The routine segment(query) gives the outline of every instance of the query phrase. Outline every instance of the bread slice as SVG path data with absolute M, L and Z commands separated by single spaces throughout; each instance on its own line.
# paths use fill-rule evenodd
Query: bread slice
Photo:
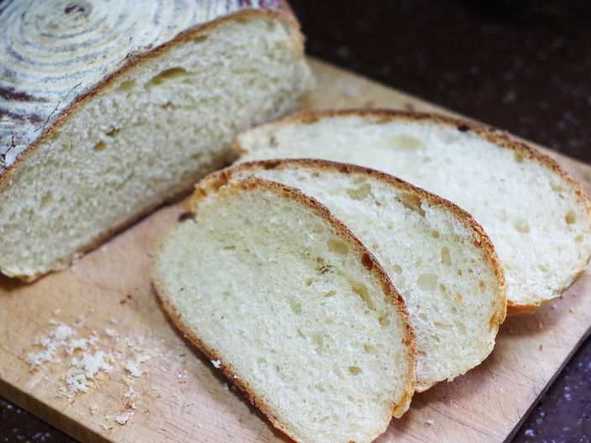
M 504 267 L 510 313 L 528 312 L 561 294 L 585 268 L 591 255 L 591 228 L 590 205 L 580 186 L 551 159 L 530 146 L 500 131 L 459 120 L 436 115 L 388 111 L 350 111 L 303 114 L 249 131 L 239 136 L 238 144 L 244 155 L 243 160 L 304 157 L 319 158 L 358 164 L 388 172 L 448 199 L 472 214 L 488 234 Z
M 368 442 L 386 430 L 392 414 L 399 416 L 408 408 L 414 385 L 414 340 L 403 302 L 379 264 L 361 243 L 319 203 L 291 188 L 255 178 L 229 184 L 217 179 L 199 187 L 192 202 L 193 217 L 180 223 L 164 240 L 157 255 L 154 272 L 155 286 L 165 309 L 179 329 L 219 367 L 276 426 L 298 442 Z
M 251 176 L 281 183 L 298 189 L 322 203 L 356 235 L 377 258 L 404 299 L 415 331 L 417 347 L 417 390 L 422 391 L 443 380 L 450 380 L 481 363 L 493 349 L 499 326 L 505 318 L 506 302 L 502 271 L 491 242 L 471 216 L 451 203 L 386 174 L 356 166 L 319 160 L 271 160 L 241 164 L 204 178 L 204 183 L 231 180 L 240 180 Z
M 9 74 L 0 77 L 0 273 L 27 279 L 67 266 L 76 256 L 175 195 L 189 191 L 197 178 L 230 162 L 234 157 L 230 145 L 237 132 L 294 109 L 299 96 L 310 86 L 310 74 L 303 58 L 302 37 L 293 16 L 285 10 L 244 9 L 248 4 L 254 7 L 286 5 L 282 1 L 224 2 L 170 2 L 125 0 L 116 2 L 86 2 L 64 6 L 61 2 L 8 1 L 0 7 L 0 32 L 11 49 L 0 48 L 0 70 Z M 37 38 L 44 44 L 29 51 L 27 44 Z

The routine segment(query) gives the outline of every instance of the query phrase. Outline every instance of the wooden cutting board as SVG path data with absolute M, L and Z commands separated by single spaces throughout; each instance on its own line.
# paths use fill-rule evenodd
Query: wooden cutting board
M 283 439 L 225 383 L 202 357 L 187 345 L 171 326 L 159 308 L 151 288 L 148 274 L 151 248 L 156 238 L 175 222 L 180 213 L 179 204 L 158 211 L 75 264 L 70 270 L 49 276 L 32 285 L 22 286 L 7 280 L 0 280 L 0 394 L 82 441 L 153 442 L 271 442 Z M 414 398 L 412 407 L 402 420 L 394 420 L 380 442 L 498 442 L 507 438 L 588 332 L 591 320 L 591 279 L 585 274 L 562 299 L 533 316 L 509 319 L 503 326 L 495 351 L 483 365 L 451 383 L 444 383 Z M 441 110 L 430 104 L 312 59 L 319 86 L 304 104 L 312 108 L 369 107 L 389 107 L 420 110 Z M 75 375 L 81 350 L 68 355 L 65 348 L 76 338 L 90 339 L 86 353 L 101 352 L 111 368 L 109 374 L 101 370 L 87 385 L 88 392 L 73 395 L 65 380 Z M 48 348 L 34 343 L 57 329 L 61 323 L 67 325 L 71 336 L 56 344 L 55 361 L 45 363 L 33 372 L 26 359 Z M 557 156 L 555 157 L 591 190 L 591 167 Z

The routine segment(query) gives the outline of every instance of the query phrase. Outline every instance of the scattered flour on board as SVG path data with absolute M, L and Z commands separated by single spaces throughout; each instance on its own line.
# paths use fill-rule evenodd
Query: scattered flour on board
M 25 360 L 29 365 L 32 372 L 44 370 L 60 364 L 66 367 L 65 373 L 60 378 L 61 385 L 58 389 L 58 394 L 72 401 L 79 395 L 95 389 L 103 378 L 109 377 L 121 380 L 128 387 L 122 399 L 123 406 L 121 410 L 104 416 L 107 421 L 123 426 L 135 415 L 137 394 L 132 384 L 145 374 L 144 363 L 154 356 L 149 351 L 153 346 L 143 346 L 145 337 L 121 337 L 120 333 L 112 328 L 106 328 L 100 333 L 96 331 L 82 331 L 84 320 L 80 319 L 71 326 L 54 320 L 49 321 L 51 328 L 47 334 L 35 340 L 30 351 L 25 355 Z M 92 404 L 89 408 L 89 414 L 96 415 L 99 411 L 98 405 Z M 111 429 L 112 425 L 102 425 L 105 430 Z M 116 321 L 111 321 L 110 325 L 115 325 Z

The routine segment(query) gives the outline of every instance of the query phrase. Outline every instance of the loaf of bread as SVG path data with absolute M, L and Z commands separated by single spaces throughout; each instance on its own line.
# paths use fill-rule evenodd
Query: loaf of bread
M 292 188 L 256 178 L 226 183 L 221 180 L 207 181 L 197 189 L 191 204 L 192 216 L 179 223 L 163 241 L 155 259 L 154 283 L 164 308 L 183 334 L 205 354 L 276 426 L 298 442 L 369 442 L 385 431 L 392 415 L 399 416 L 408 408 L 414 385 L 414 339 L 402 300 L 372 254 L 321 204 Z
M 0 48 L 0 271 L 6 275 L 28 279 L 68 265 L 75 255 L 89 249 L 106 237 L 177 194 L 189 191 L 198 177 L 233 160 L 230 143 L 237 132 L 291 110 L 312 81 L 303 57 L 302 35 L 286 4 L 282 0 L 138 1 L 126 0 L 106 2 L 97 0 L 61 1 L 7 0 L 0 3 L 0 33 L 3 43 Z
M 491 242 L 471 216 L 453 204 L 388 175 L 356 166 L 317 160 L 271 160 L 241 164 L 210 175 L 204 179 L 203 183 L 244 179 L 251 176 L 281 183 L 298 189 L 322 203 L 357 236 L 376 257 L 405 301 L 416 336 L 417 348 L 417 390 L 423 391 L 439 381 L 451 380 L 481 363 L 492 351 L 500 324 L 505 317 L 506 303 L 502 271 Z
M 503 266 L 506 280 L 509 311 L 516 313 L 531 311 L 543 303 L 559 296 L 585 268 L 591 255 L 591 222 L 589 201 L 578 184 L 561 169 L 557 163 L 534 148 L 500 131 L 466 122 L 441 116 L 390 111 L 345 111 L 300 115 L 249 131 L 239 136 L 238 147 L 245 154 L 243 160 L 278 158 L 321 158 L 363 165 L 390 173 L 452 201 L 472 214 L 490 236 Z

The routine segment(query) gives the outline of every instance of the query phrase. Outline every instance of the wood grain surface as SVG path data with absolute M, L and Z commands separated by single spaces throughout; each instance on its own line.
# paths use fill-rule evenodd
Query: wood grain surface
M 150 254 L 157 239 L 176 222 L 181 213 L 180 205 L 172 205 L 153 214 L 79 261 L 69 270 L 51 275 L 32 285 L 22 285 L 6 279 L 0 280 L 0 394 L 82 441 L 153 442 L 270 442 L 283 440 L 239 395 L 234 392 L 201 355 L 186 344 L 171 326 L 159 308 L 149 281 Z M 496 349 L 483 365 L 450 383 L 440 384 L 426 393 L 415 396 L 411 409 L 401 420 L 394 420 L 380 442 L 494 442 L 506 439 L 591 327 L 591 278 L 585 273 L 564 297 L 532 316 L 511 318 L 503 325 Z M 311 60 L 318 82 L 317 90 L 305 100 L 304 106 L 320 109 L 360 106 L 442 111 L 437 107 L 320 62 Z M 109 373 L 99 372 L 87 392 L 71 395 L 65 382 L 76 354 L 69 355 L 63 350 L 56 352 L 56 360 L 32 371 L 26 356 L 41 350 L 36 341 L 50 333 L 60 322 L 70 326 L 78 338 L 94 338 L 92 348 L 111 356 Z M 566 167 L 591 191 L 591 167 L 554 155 Z

